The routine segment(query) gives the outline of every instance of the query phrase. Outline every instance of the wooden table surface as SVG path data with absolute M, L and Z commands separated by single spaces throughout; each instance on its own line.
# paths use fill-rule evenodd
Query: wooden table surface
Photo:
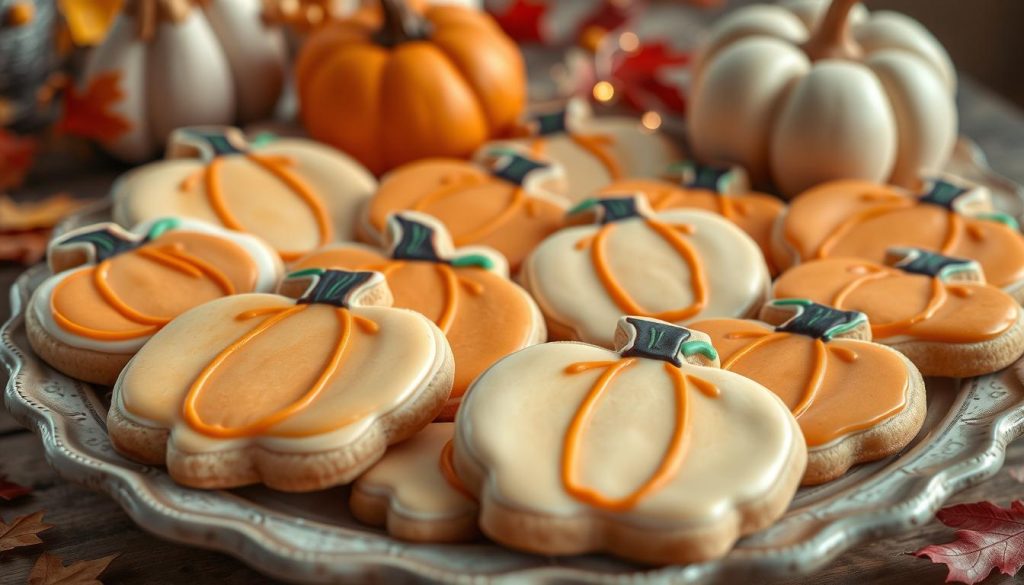
M 67 561 L 93 559 L 116 553 L 120 554 L 103 576 L 106 583 L 258 584 L 274 582 L 249 569 L 244 563 L 225 555 L 163 541 L 138 528 L 113 501 L 106 496 L 63 481 L 47 465 L 37 436 L 21 428 L 0 408 L 0 475 L 34 489 L 31 495 L 5 503 L 0 499 L 0 515 L 4 520 L 44 509 L 46 521 L 56 526 L 41 535 L 45 544 L 0 553 L 0 584 L 25 582 L 33 562 L 44 551 L 57 555 Z M 777 584 L 802 582 L 831 583 L 937 584 L 944 582 L 946 568 L 905 554 L 927 544 L 951 540 L 953 531 L 934 521 L 913 532 L 864 545 L 847 552 L 816 575 L 804 579 L 772 582 Z M 975 139 L 987 154 L 994 169 L 1024 184 L 1024 114 L 983 88 L 965 79 L 960 91 L 962 133 Z M 34 181 L 18 197 L 33 198 L 64 189 L 84 197 L 101 197 L 117 170 L 78 172 L 67 170 Z M 1002 506 L 1024 495 L 1024 486 L 1002 471 L 994 479 L 958 494 L 951 503 L 991 500 Z M 6 320 L 9 310 L 6 292 L 23 267 L 0 263 L 0 320 Z M 1024 440 L 1010 446 L 1006 465 L 1024 465 Z M 993 575 L 985 584 L 1007 583 L 1012 579 Z

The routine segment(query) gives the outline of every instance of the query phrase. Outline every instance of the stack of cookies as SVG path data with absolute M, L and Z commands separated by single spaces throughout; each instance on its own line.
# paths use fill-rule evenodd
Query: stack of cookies
M 899 454 L 922 428 L 927 404 L 924 376 L 971 377 L 1007 368 L 1024 353 L 1024 239 L 1013 219 L 995 211 L 986 188 L 935 172 L 907 181 L 907 164 L 925 168 L 942 155 L 891 149 L 880 177 L 863 151 L 802 168 L 794 146 L 781 155 L 728 156 L 739 135 L 721 108 L 733 106 L 742 125 L 742 104 L 722 98 L 694 121 L 695 133 L 717 119 L 720 143 L 700 142 L 714 164 L 684 161 L 672 140 L 628 117 L 594 117 L 579 100 L 529 116 L 500 139 L 463 148 L 472 129 L 485 138 L 517 105 L 503 92 L 463 118 L 464 132 L 423 139 L 432 127 L 415 111 L 390 112 L 388 135 L 343 152 L 304 138 L 249 140 L 240 130 L 219 125 L 174 129 L 165 159 L 134 168 L 113 186 L 113 221 L 66 232 L 49 244 L 51 276 L 34 293 L 27 313 L 29 339 L 40 357 L 68 376 L 113 388 L 107 426 L 115 449 L 133 461 L 165 467 L 175 482 L 207 490 L 258 484 L 301 493 L 348 483 L 353 516 L 402 540 L 456 543 L 484 538 L 515 549 L 551 556 L 603 552 L 650 564 L 698 562 L 724 556 L 739 538 L 769 526 L 785 512 L 799 487 L 833 481 L 858 464 Z M 304 114 L 334 106 L 331 79 L 356 66 L 331 52 L 337 43 L 368 42 L 361 20 L 319 44 L 300 63 L 300 85 L 318 88 Z M 755 13 L 746 13 L 697 66 L 709 83 L 766 81 L 743 58 Z M 388 49 L 434 31 L 455 63 L 474 61 L 446 26 L 488 38 L 494 26 L 454 9 L 427 13 L 433 29 L 386 28 Z M 360 136 L 356 102 L 345 106 L 348 128 L 320 126 L 326 139 Z M 761 14 L 774 26 L 814 23 L 806 9 L 781 15 Z M 836 0 L 821 29 L 845 24 L 853 3 Z M 898 86 L 900 68 L 875 54 L 878 75 Z M 793 195 L 788 203 L 751 187 L 775 182 Z M 477 71 L 459 83 L 487 86 L 494 71 Z M 421 156 L 421 150 L 440 145 L 465 157 Z M 804 84 L 817 83 L 807 63 L 792 61 Z M 800 46 L 817 61 L 821 34 Z M 387 19 L 400 3 L 382 2 Z M 439 89 L 422 99 L 444 101 Z M 817 177 L 823 167 L 842 176 Z M 405 121 L 409 135 L 391 132 Z

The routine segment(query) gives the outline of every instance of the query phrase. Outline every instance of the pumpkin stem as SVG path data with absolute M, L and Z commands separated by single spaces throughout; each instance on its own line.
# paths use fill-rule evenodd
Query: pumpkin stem
M 410 8 L 405 0 L 379 0 L 381 10 L 383 17 L 383 24 L 374 37 L 376 43 L 386 47 L 393 47 L 405 42 L 427 39 L 429 35 L 429 26 L 425 19 Z
M 138 39 L 144 42 L 149 42 L 154 38 L 158 24 L 162 21 L 177 23 L 183 22 L 188 16 L 192 8 L 193 1 L 189 0 L 127 0 L 124 5 L 123 12 L 134 17 L 136 21 Z
M 858 59 L 863 55 L 863 51 L 852 35 L 849 21 L 852 10 L 860 0 L 833 0 L 815 32 L 802 48 L 807 55 L 813 60 L 828 59 L 844 59 L 851 60 Z

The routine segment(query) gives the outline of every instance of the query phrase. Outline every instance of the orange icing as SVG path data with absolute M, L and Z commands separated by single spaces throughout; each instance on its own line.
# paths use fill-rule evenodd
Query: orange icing
M 904 361 L 891 350 L 874 343 L 840 338 L 827 342 L 802 335 L 778 332 L 768 325 L 748 320 L 716 319 L 695 323 L 689 327 L 709 334 L 725 369 L 757 381 L 779 396 L 796 416 L 809 447 L 822 446 L 847 435 L 873 427 L 904 411 L 910 378 Z
M 613 136 L 604 134 L 584 135 L 568 132 L 566 136 L 582 149 L 599 161 L 608 173 L 612 180 L 617 180 L 624 177 L 623 166 L 609 146 L 616 144 Z M 547 148 L 547 139 L 543 137 L 538 137 L 531 142 L 530 149 L 534 155 L 543 156 Z
M 248 311 L 239 314 L 235 317 L 242 320 L 270 315 L 266 319 L 247 333 L 224 348 L 204 367 L 190 387 L 182 407 L 182 417 L 195 430 L 209 436 L 220 438 L 252 437 L 261 434 L 277 424 L 302 411 L 314 402 L 342 366 L 346 351 L 351 342 L 353 326 L 356 320 L 348 309 L 338 308 L 334 310 L 340 326 L 340 332 L 334 348 L 313 384 L 296 399 L 283 407 L 274 409 L 255 420 L 246 420 L 231 426 L 203 421 L 201 401 L 204 392 L 212 392 L 215 387 L 218 372 L 234 355 L 242 353 L 243 348 L 262 334 L 270 330 L 278 323 L 309 309 L 311 305 L 301 304 L 288 307 L 278 307 Z M 339 428 L 363 416 L 357 414 L 348 417 L 339 423 Z M 364 333 L 377 331 L 374 327 L 363 324 Z M 252 408 L 247 414 L 249 418 L 257 416 L 258 408 Z
M 972 343 L 992 339 L 1009 329 L 1017 321 L 1020 310 L 1016 301 L 998 288 L 980 283 L 962 282 L 943 283 L 940 279 L 911 273 L 853 258 L 837 258 L 810 262 L 790 269 L 775 282 L 772 293 L 775 298 L 805 298 L 842 309 L 860 311 L 867 315 L 872 326 L 873 337 L 879 340 L 904 335 L 920 340 L 957 343 Z
M 418 210 L 433 216 L 446 225 L 455 245 L 479 244 L 495 248 L 505 256 L 514 270 L 539 242 L 561 227 L 565 210 L 562 206 L 546 199 L 530 195 L 519 186 L 494 177 L 481 168 L 468 162 L 433 159 L 410 164 L 394 171 L 386 176 L 368 207 L 368 222 L 378 233 L 383 232 L 387 216 L 391 213 L 404 210 Z
M 453 460 L 453 451 L 452 440 L 448 440 L 445 444 L 441 452 L 438 463 L 442 474 L 447 483 L 456 491 L 473 501 L 477 501 L 476 496 L 468 490 L 455 471 Z
M 707 382 L 684 374 L 670 364 L 664 364 L 665 370 L 672 379 L 676 396 L 675 427 L 668 446 L 659 466 L 646 481 L 629 494 L 621 498 L 610 498 L 580 483 L 577 477 L 580 445 L 588 422 L 601 398 L 609 389 L 616 375 L 633 365 L 638 358 L 627 358 L 614 361 L 581 362 L 569 365 L 564 371 L 570 375 L 593 369 L 604 370 L 594 383 L 576 412 L 566 433 L 561 463 L 561 478 L 566 491 L 575 498 L 592 506 L 614 511 L 623 511 L 633 508 L 643 499 L 658 490 L 674 477 L 682 463 L 688 443 L 687 426 L 688 420 L 687 397 L 687 382 L 691 381 L 697 389 L 706 395 L 713 397 L 718 395 L 718 389 Z
M 778 272 L 772 263 L 770 254 L 773 228 L 776 219 L 785 208 L 784 204 L 775 197 L 759 193 L 735 194 L 721 194 L 703 189 L 691 189 L 665 181 L 646 179 L 628 179 L 611 183 L 600 192 L 601 197 L 640 193 L 646 195 L 651 206 L 656 211 L 679 209 L 699 209 L 719 214 L 743 230 L 754 239 L 765 255 L 772 275 Z
M 855 257 L 883 264 L 887 248 L 895 246 L 917 247 L 951 256 L 976 260 L 981 264 L 989 282 L 1000 288 L 1024 280 L 1024 238 L 1012 228 L 997 222 L 965 216 L 928 203 L 922 203 L 898 190 L 861 181 L 839 181 L 810 190 L 792 202 L 783 227 L 783 238 L 803 261 L 824 258 Z
M 355 246 L 337 245 L 306 256 L 292 266 L 293 270 L 316 267 L 355 270 L 375 270 L 384 274 L 394 297 L 394 307 L 411 309 L 427 316 L 444 332 L 452 348 L 456 364 L 452 397 L 458 399 L 480 373 L 500 358 L 523 347 L 533 327 L 531 308 L 517 285 L 498 275 L 476 267 L 455 267 L 445 264 L 422 261 L 392 260 L 380 253 Z M 441 418 L 453 416 L 455 411 L 448 408 Z
M 589 245 L 594 269 L 605 290 L 616 304 L 622 309 L 623 314 L 650 317 L 671 322 L 683 320 L 693 316 L 702 311 L 707 302 L 707 283 L 703 265 L 697 252 L 678 232 L 691 234 L 695 228 L 689 225 L 672 226 L 656 219 L 644 219 L 645 223 L 660 236 L 683 258 L 690 270 L 690 284 L 694 299 L 690 305 L 682 308 L 652 313 L 639 306 L 624 287 L 617 281 L 611 270 L 607 254 L 606 238 L 616 225 L 614 222 L 601 226 L 593 237 L 581 240 L 576 247 L 581 250 Z
M 56 285 L 51 298 L 51 312 L 58 326 L 76 335 L 94 340 L 111 341 L 127 340 L 152 335 L 176 316 L 195 306 L 222 296 L 252 290 L 257 278 L 257 267 L 245 251 L 235 243 L 213 236 L 192 232 L 179 231 L 165 234 L 153 242 L 105 260 L 97 265 L 78 269 Z
M 310 185 L 288 168 L 292 163 L 291 159 L 281 156 L 267 156 L 248 153 L 245 158 L 269 173 L 283 183 L 305 203 L 314 217 L 319 234 L 319 245 L 323 245 L 333 240 L 333 228 L 330 217 L 325 206 Z M 227 228 L 239 231 L 247 231 L 231 210 L 226 201 L 225 188 L 220 176 L 220 169 L 224 162 L 224 157 L 216 157 L 201 171 L 186 178 L 181 185 L 181 190 L 187 192 L 193 190 L 201 180 L 205 186 L 205 193 L 212 208 L 221 223 Z M 282 251 L 278 252 L 285 261 L 295 260 L 302 255 L 304 251 Z

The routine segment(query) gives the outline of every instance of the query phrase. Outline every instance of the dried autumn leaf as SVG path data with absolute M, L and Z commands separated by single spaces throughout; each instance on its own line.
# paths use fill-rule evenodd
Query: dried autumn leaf
M 0 476 L 0 499 L 8 501 L 26 495 L 32 491 L 31 488 L 8 481 L 5 477 Z
M 972 585 L 985 579 L 997 567 L 1003 574 L 1013 576 L 1024 566 L 1024 502 L 1016 499 L 1007 510 L 987 501 L 953 506 L 938 511 L 937 518 L 946 525 L 957 529 L 956 540 L 944 544 L 927 546 L 912 554 L 947 565 L 949 571 L 946 582 L 956 581 Z
M 38 544 L 42 542 L 37 535 L 53 526 L 42 522 L 44 512 L 39 511 L 29 515 L 17 517 L 10 524 L 6 524 L 0 517 L 0 552 L 16 548 Z
M 44 552 L 35 563 L 29 575 L 28 581 L 29 585 L 102 585 L 98 578 L 109 565 L 118 555 L 111 555 L 93 560 L 73 562 L 69 565 L 65 566 L 59 557 Z
M 31 137 L 23 137 L 8 131 L 0 127 L 0 190 L 15 188 L 20 186 L 31 167 L 35 156 L 37 145 L 36 140 Z
M 69 86 L 65 96 L 64 111 L 58 127 L 60 131 L 81 137 L 103 141 L 114 141 L 132 128 L 132 123 L 112 109 L 125 97 L 120 85 L 120 72 L 112 71 L 95 76 L 82 94 L 73 86 Z
M 0 233 L 0 261 L 18 262 L 24 265 L 32 265 L 45 258 L 51 231 L 50 229 L 39 229 L 19 232 Z

